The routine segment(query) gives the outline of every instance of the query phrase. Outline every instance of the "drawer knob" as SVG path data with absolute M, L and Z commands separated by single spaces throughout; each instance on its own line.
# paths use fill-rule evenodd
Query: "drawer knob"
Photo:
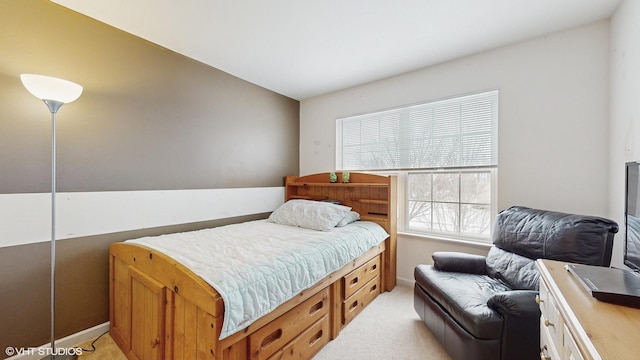
M 550 321 L 545 319 L 544 321 L 544 325 L 548 327 L 550 326 L 554 326 L 556 325 L 550 322 Z
M 535 300 L 536 303 L 539 304 L 543 303 L 545 301 L 541 299 L 539 295 L 536 295 Z
M 551 360 L 551 357 L 546 355 L 547 350 L 548 350 L 546 345 L 545 345 L 541 348 L 540 355 L 540 359 L 543 360 Z

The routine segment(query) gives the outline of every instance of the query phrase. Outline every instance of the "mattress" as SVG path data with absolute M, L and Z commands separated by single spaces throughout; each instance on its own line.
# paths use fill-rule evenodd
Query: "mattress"
M 225 308 L 220 340 L 247 327 L 256 320 L 361 255 L 386 239 L 388 235 L 382 227 L 372 222 L 358 221 L 343 227 L 337 227 L 329 231 L 319 231 L 272 223 L 264 219 L 203 230 L 134 239 L 126 242 L 147 246 L 168 255 L 188 268 L 216 289 L 223 299 Z

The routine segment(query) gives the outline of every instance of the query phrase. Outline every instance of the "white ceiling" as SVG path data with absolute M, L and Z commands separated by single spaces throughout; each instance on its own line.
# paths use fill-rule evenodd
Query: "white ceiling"
M 277 0 L 51 0 L 57 3 L 120 29 L 276 92 L 299 100 L 392 76 L 501 46 L 610 17 L 621 0 Z

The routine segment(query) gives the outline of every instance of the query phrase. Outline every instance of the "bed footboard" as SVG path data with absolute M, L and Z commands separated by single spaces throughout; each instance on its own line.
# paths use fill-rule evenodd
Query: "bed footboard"
M 186 359 L 215 358 L 215 347 L 222 323 L 223 301 L 217 292 L 200 278 L 184 267 L 165 255 L 144 247 L 122 243 L 115 243 L 110 246 L 110 335 L 129 359 L 166 359 L 183 358 L 173 355 L 184 354 Z M 198 354 L 196 358 L 187 354 Z
M 189 270 L 160 253 L 142 246 L 123 243 L 112 244 L 110 251 L 110 268 L 111 336 L 129 359 L 207 359 L 218 360 L 271 359 L 287 358 L 308 359 L 328 342 L 338 336 L 339 332 L 382 291 L 385 245 L 384 241 L 366 253 L 264 316 L 245 329 L 222 340 L 218 340 L 221 331 L 224 307 L 222 299 L 214 289 Z

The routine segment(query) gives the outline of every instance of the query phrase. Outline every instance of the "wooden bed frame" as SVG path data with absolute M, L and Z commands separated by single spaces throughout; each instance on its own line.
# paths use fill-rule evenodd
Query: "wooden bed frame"
M 210 359 L 214 360 L 269 359 L 309 359 L 331 340 L 367 305 L 382 291 L 390 291 L 396 285 L 396 177 L 356 173 L 350 173 L 350 183 L 329 183 L 329 172 L 301 177 L 288 176 L 286 180 L 285 199 L 337 200 L 360 213 L 362 219 L 379 223 L 390 235 L 387 240 L 259 319 L 244 330 L 220 340 L 224 308 L 223 300 L 213 288 L 198 276 L 168 256 L 143 246 L 125 243 L 113 243 L 110 248 L 110 335 L 129 359 Z

